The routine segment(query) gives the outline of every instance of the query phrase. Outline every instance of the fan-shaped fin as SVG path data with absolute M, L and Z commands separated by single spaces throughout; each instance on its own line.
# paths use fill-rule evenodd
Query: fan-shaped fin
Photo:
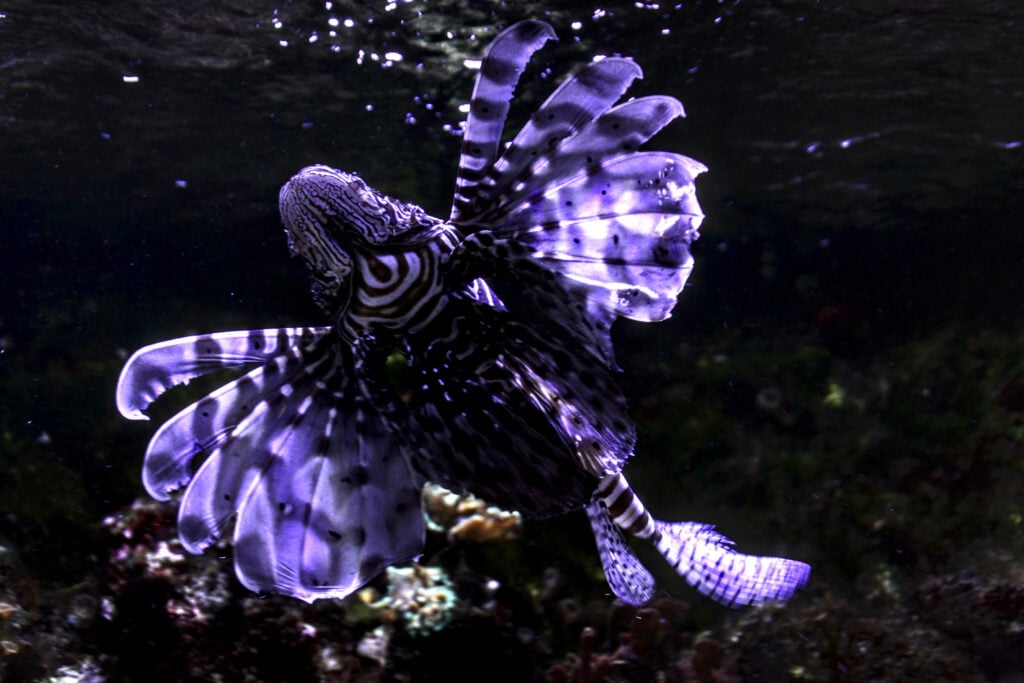
M 538 159 L 531 166 L 528 173 L 521 174 L 516 182 L 502 188 L 502 195 L 494 201 L 493 211 L 478 220 L 485 224 L 495 216 L 504 215 L 517 199 L 529 195 L 536 189 L 558 184 L 585 169 L 592 171 L 599 169 L 604 162 L 616 157 L 633 153 L 673 119 L 684 115 L 683 107 L 676 99 L 665 96 L 651 96 L 628 101 L 613 108 L 591 121 L 576 134 L 563 139 L 553 152 Z
M 609 158 L 595 168 L 582 170 L 576 174 L 514 196 L 507 207 L 509 213 L 493 231 L 498 234 L 521 234 L 532 229 L 543 229 L 557 222 L 638 214 L 682 216 L 689 218 L 695 231 L 704 215 L 695 196 L 694 177 L 706 170 L 705 166 L 685 156 L 663 152 L 643 152 Z
M 591 308 L 642 321 L 658 321 L 667 318 L 693 266 L 688 245 L 697 238 L 703 216 L 694 194 L 693 176 L 705 167 L 686 157 L 664 153 L 638 153 L 610 159 L 592 173 L 585 172 L 535 191 L 533 196 L 520 198 L 494 230 L 495 244 L 514 241 L 533 248 L 528 257 L 565 276 L 569 290 L 578 292 Z M 496 247 L 492 253 L 505 253 Z
M 567 289 L 580 292 L 591 307 L 643 322 L 657 322 L 669 317 L 693 267 L 689 246 L 694 232 L 687 220 L 663 215 L 636 214 L 606 219 L 590 219 L 560 223 L 557 228 L 541 229 L 528 238 L 536 250 L 532 257 L 564 275 Z
M 804 563 L 783 558 L 746 555 L 733 551 L 733 542 L 715 532 L 712 525 L 689 522 L 671 523 L 653 519 L 622 474 L 612 474 L 601 479 L 587 508 L 610 584 L 623 601 L 644 594 L 629 583 L 629 576 L 639 576 L 637 586 L 647 586 L 642 580 L 645 570 L 629 552 L 622 538 L 618 538 L 619 547 L 609 537 L 608 527 L 614 525 L 639 538 L 652 540 L 660 552 L 691 585 L 717 601 L 732 606 L 738 606 L 788 598 L 807 581 L 811 568 Z
M 717 533 L 712 525 L 692 522 L 671 523 L 656 521 L 656 544 L 661 553 L 687 582 L 716 601 L 731 606 L 755 605 L 771 600 L 786 600 L 809 579 L 810 566 L 804 563 L 783 558 L 746 555 L 735 551 L 731 540 Z
M 324 355 L 331 353 L 330 345 L 321 345 L 318 355 L 293 353 L 273 359 L 264 369 L 265 373 L 280 377 L 258 399 L 255 406 L 228 434 L 218 440 L 218 446 L 201 465 L 185 490 L 179 509 L 179 533 L 183 543 L 190 552 L 200 553 L 220 537 L 242 500 L 276 458 L 291 453 L 293 463 L 304 458 L 301 448 L 314 449 L 315 443 L 300 443 L 309 434 L 304 428 L 323 417 L 324 407 L 330 408 L 337 399 L 328 392 L 328 380 L 332 390 L 338 388 L 341 380 L 336 367 L 324 367 Z M 318 368 L 316 375 L 308 371 L 309 366 Z
M 143 412 L 154 400 L 170 388 L 219 369 L 257 364 L 283 353 L 294 346 L 307 344 L 315 338 L 330 333 L 330 327 L 306 327 L 235 331 L 184 337 L 149 345 L 138 350 L 129 358 L 121 372 L 116 389 L 116 401 L 119 412 L 128 419 L 139 420 L 149 419 Z
M 598 500 L 594 500 L 587 504 L 586 509 L 593 531 L 604 571 L 609 585 L 617 597 L 627 604 L 638 606 L 646 603 L 652 597 L 655 587 L 655 579 L 630 549 L 618 528 L 613 522 L 606 507 Z
M 151 440 L 146 453 L 143 469 L 143 482 L 150 495 L 159 500 L 167 500 L 170 494 L 188 482 L 193 476 L 193 461 L 200 453 L 209 453 L 221 447 L 240 423 L 268 396 L 274 395 L 282 386 L 295 380 L 295 370 L 288 374 L 282 372 L 288 365 L 286 356 L 281 355 L 232 382 L 225 385 L 184 409 L 161 426 Z M 321 353 L 320 362 L 324 362 L 327 357 Z M 302 371 L 313 370 L 308 364 Z
M 504 124 L 513 92 L 523 70 L 533 54 L 548 40 L 556 37 L 552 28 L 545 22 L 530 20 L 517 23 L 505 30 L 494 39 L 485 52 L 470 103 L 470 111 L 466 122 L 451 218 L 456 221 L 467 208 L 475 193 L 477 186 L 496 159 Z
M 473 216 L 487 211 L 492 206 L 494 197 L 501 194 L 531 166 L 560 153 L 560 142 L 575 135 L 580 129 L 605 112 L 620 98 L 635 78 L 642 77 L 642 70 L 631 59 L 609 58 L 588 64 L 562 83 L 539 108 L 494 164 L 485 180 L 481 183 L 473 200 L 472 210 L 462 216 L 463 220 L 473 220 Z
M 242 583 L 253 590 L 279 592 L 306 600 L 349 595 L 387 565 L 408 559 L 422 552 L 424 528 L 418 492 L 394 429 L 396 415 L 386 419 L 358 387 L 362 365 L 341 345 L 327 339 L 309 348 L 274 359 L 264 372 L 276 379 L 264 385 L 254 408 L 218 444 L 187 487 L 179 511 L 179 531 L 185 548 L 199 553 L 220 537 L 232 516 L 237 512 L 234 537 L 236 571 Z
M 419 492 L 395 436 L 368 403 L 358 400 L 311 415 L 307 426 L 298 423 L 281 453 L 273 458 L 241 504 L 234 536 L 236 570 L 242 583 L 253 590 L 285 593 L 307 601 L 348 596 L 389 565 L 417 557 L 423 550 L 425 527 Z M 301 453 L 300 464 L 291 462 Z

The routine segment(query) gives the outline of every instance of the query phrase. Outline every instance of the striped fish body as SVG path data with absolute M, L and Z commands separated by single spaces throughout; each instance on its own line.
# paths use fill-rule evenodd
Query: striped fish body
M 305 168 L 282 187 L 278 200 L 291 251 L 308 265 L 316 301 L 335 322 L 340 333 L 351 341 L 370 335 L 415 333 L 424 323 L 435 317 L 445 298 L 440 266 L 460 238 L 454 227 L 426 214 L 420 207 L 396 200 L 376 191 L 356 175 L 320 165 Z
M 703 218 L 694 190 L 694 178 L 706 169 L 699 162 L 673 153 L 636 150 L 683 110 L 675 99 L 656 95 L 616 104 L 641 71 L 631 60 L 610 58 L 587 65 L 559 86 L 506 147 L 501 136 L 513 91 L 530 56 L 555 34 L 544 22 L 524 21 L 502 32 L 486 50 L 471 101 L 451 215 L 446 221 L 376 191 L 358 176 L 320 165 L 302 169 L 280 190 L 280 211 L 291 250 L 309 269 L 314 298 L 328 317 L 330 326 L 228 332 L 160 342 L 139 350 L 127 362 L 116 389 L 119 411 L 130 419 L 145 419 L 144 409 L 166 389 L 219 368 L 238 368 L 241 376 L 180 411 L 155 432 L 144 459 L 143 480 L 151 496 L 164 499 L 182 487 L 178 531 L 187 550 L 201 552 L 234 525 L 235 567 L 241 583 L 254 590 L 278 592 L 309 600 L 347 596 L 388 566 L 418 556 L 425 540 L 419 490 L 429 480 L 535 518 L 586 508 L 609 583 L 619 598 L 637 605 L 652 597 L 654 580 L 630 549 L 621 532 L 652 542 L 686 580 L 716 600 L 736 605 L 786 598 L 808 579 L 808 565 L 786 559 L 742 555 L 705 523 L 664 523 L 651 517 L 621 473 L 637 439 L 615 373 L 609 327 L 618 316 L 652 323 L 668 317 L 693 265 L 689 250 Z

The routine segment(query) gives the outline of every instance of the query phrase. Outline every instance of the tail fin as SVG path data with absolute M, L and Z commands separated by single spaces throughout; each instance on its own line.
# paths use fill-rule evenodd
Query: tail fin
M 612 474 L 602 478 L 587 509 L 609 583 L 620 599 L 631 604 L 643 604 L 653 593 L 653 579 L 629 549 L 615 527 L 619 527 L 636 537 L 653 541 L 661 553 L 687 582 L 716 601 L 731 606 L 757 605 L 770 600 L 785 600 L 808 581 L 810 566 L 804 563 L 783 558 L 745 555 L 735 551 L 731 540 L 717 533 L 712 525 L 693 522 L 671 523 L 653 519 L 622 474 Z
M 716 532 L 713 525 L 693 522 L 674 523 L 655 521 L 656 532 L 654 536 L 658 550 L 691 585 L 718 602 L 731 606 L 757 605 L 769 600 L 785 600 L 808 581 L 810 566 L 802 562 L 776 557 L 763 557 L 738 553 L 733 548 L 734 542 Z

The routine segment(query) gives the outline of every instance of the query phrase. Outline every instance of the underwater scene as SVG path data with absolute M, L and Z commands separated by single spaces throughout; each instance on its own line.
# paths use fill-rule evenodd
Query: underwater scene
M 456 1 L 221 0 L 204 3 L 0 0 L 0 682 L 27 681 L 506 681 L 574 683 L 730 681 L 1022 681 L 1024 670 L 1024 6 L 1011 1 L 818 3 L 806 0 L 583 3 Z

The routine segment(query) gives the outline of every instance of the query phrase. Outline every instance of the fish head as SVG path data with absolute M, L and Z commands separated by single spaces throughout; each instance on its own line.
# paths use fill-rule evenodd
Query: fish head
M 318 304 L 329 314 L 336 315 L 347 305 L 354 266 L 352 253 L 359 245 L 374 241 L 387 217 L 386 207 L 388 198 L 372 188 L 356 174 L 348 173 L 323 165 L 305 167 L 282 187 L 279 194 L 279 208 L 291 253 L 302 258 L 310 273 L 313 283 L 313 292 Z

